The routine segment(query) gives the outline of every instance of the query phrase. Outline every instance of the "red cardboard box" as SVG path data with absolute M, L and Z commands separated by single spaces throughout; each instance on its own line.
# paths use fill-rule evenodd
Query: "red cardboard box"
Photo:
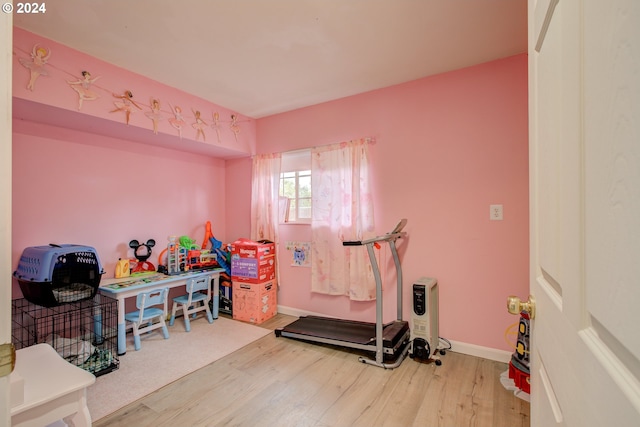
M 268 255 L 261 259 L 251 258 L 232 257 L 231 264 L 232 281 L 236 281 L 254 283 L 259 283 L 275 279 L 275 255 Z
M 232 243 L 231 248 L 231 253 L 232 257 L 261 259 L 267 256 L 275 254 L 275 243 L 265 240 L 263 240 L 258 242 L 247 239 L 241 238 Z
M 236 281 L 252 283 L 260 283 L 276 279 L 275 274 L 275 244 L 267 240 L 258 242 L 247 239 L 239 239 L 232 244 L 231 249 L 231 272 L 232 280 Z
M 233 310 L 232 315 L 233 319 L 259 324 L 273 317 L 277 312 L 277 283 L 275 280 L 259 283 L 253 283 L 239 282 L 234 280 L 232 285 L 233 301 Z

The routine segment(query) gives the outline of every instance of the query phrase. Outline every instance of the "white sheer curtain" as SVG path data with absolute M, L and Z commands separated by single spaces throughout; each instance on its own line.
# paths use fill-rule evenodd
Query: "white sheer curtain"
M 369 142 L 366 138 L 312 149 L 312 254 L 311 258 L 312 270 L 312 292 L 334 295 L 348 295 L 351 300 L 367 301 L 375 299 L 375 281 L 365 246 L 343 246 L 341 242 L 349 240 L 362 240 L 373 236 L 374 225 L 373 206 L 369 176 Z
M 279 195 L 278 197 L 280 176 L 281 154 L 271 154 L 257 155 L 253 158 L 252 175 L 251 222 L 251 239 L 256 240 L 261 240 L 266 239 L 278 243 Z

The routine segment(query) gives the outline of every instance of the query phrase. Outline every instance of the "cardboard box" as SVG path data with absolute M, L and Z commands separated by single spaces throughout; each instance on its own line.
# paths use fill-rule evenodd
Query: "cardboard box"
M 243 238 L 235 241 L 231 246 L 231 252 L 232 258 L 246 258 L 263 259 L 263 258 L 271 255 L 275 255 L 275 244 L 272 242 L 264 240 L 258 242 Z
M 233 300 L 233 319 L 259 324 L 273 317 L 277 312 L 277 283 L 275 279 L 267 282 L 257 283 L 250 283 L 234 281 L 232 286 Z
M 252 258 L 232 257 L 231 264 L 231 273 L 232 281 L 236 281 L 254 283 L 260 283 L 276 279 L 275 274 L 275 255 L 272 254 L 261 258 Z
M 276 279 L 275 274 L 275 265 L 276 261 L 275 252 L 275 243 L 265 240 L 257 242 L 247 239 L 238 239 L 231 245 L 231 275 L 233 281 L 247 282 L 256 284 Z

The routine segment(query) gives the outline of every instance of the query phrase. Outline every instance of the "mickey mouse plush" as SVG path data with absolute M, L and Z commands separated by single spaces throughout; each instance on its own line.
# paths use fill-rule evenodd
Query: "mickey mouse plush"
M 151 255 L 152 251 L 151 247 L 154 247 L 156 243 L 154 239 L 150 239 L 145 243 L 140 244 L 138 240 L 132 240 L 128 243 L 130 248 L 134 249 L 134 255 L 138 262 L 132 270 L 131 273 L 142 272 L 155 271 L 155 267 L 152 263 L 147 261 Z

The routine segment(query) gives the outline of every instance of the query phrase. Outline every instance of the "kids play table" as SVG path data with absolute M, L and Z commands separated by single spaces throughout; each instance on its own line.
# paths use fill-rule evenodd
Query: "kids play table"
M 165 288 L 172 288 L 186 285 L 187 280 L 204 276 L 209 276 L 213 282 L 212 293 L 213 308 L 212 309 L 212 315 L 214 319 L 218 318 L 219 292 L 219 279 L 220 273 L 225 271 L 221 268 L 192 271 L 175 275 L 166 275 L 159 273 L 135 277 L 131 277 L 116 279 L 105 279 L 100 282 L 99 292 L 109 296 L 118 300 L 118 355 L 124 355 L 126 351 L 125 302 L 126 298 L 136 297 L 139 292 Z

